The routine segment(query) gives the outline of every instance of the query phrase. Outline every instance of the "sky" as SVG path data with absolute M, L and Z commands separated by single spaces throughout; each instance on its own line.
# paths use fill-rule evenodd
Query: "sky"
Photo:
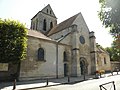
M 5 19 L 10 19 L 17 20 L 26 25 L 27 28 L 30 28 L 31 19 L 36 13 L 40 11 L 46 6 L 49 4 L 50 4 L 55 14 L 58 19 L 57 18 L 58 23 L 59 23 L 72 16 L 80 12 L 81 12 L 83 16 L 90 31 L 94 31 L 95 33 L 96 38 L 96 42 L 105 48 L 106 47 L 110 47 L 113 40 L 112 36 L 108 33 L 110 32 L 102 26 L 102 22 L 99 20 L 98 16 L 98 12 L 100 8 L 99 2 L 98 1 L 100 0 L 0 0 L 0 18 Z

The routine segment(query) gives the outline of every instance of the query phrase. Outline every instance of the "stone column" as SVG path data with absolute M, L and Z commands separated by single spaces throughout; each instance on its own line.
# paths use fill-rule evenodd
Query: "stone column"
M 77 29 L 77 25 L 73 25 L 72 28 L 73 31 L 75 31 L 72 35 L 71 39 L 72 41 L 71 40 L 72 44 L 72 54 L 71 67 L 71 75 L 74 76 L 80 76 L 80 69 L 79 62 L 80 64 L 79 59 L 79 45 L 77 39 L 78 41 L 78 34 Z
M 97 69 L 96 66 L 97 68 L 96 64 L 97 66 L 97 59 L 96 46 L 96 39 L 95 41 L 96 37 L 94 36 L 94 32 L 92 32 L 94 31 L 90 32 L 90 48 L 91 62 L 91 74 L 95 74 L 95 73 Z

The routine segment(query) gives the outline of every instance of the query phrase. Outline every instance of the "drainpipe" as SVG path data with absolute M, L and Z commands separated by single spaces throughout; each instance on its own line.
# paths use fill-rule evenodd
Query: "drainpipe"
M 56 77 L 58 80 L 58 41 L 56 44 Z

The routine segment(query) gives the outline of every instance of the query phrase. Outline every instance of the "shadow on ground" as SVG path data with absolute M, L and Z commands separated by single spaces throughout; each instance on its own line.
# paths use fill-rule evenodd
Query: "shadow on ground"
M 70 85 L 74 84 L 84 81 L 85 81 L 83 76 L 80 77 L 67 77 L 55 79 L 41 79 L 43 80 L 39 79 L 40 80 L 36 79 L 38 80 L 33 80 L 21 81 L 17 81 L 16 83 L 17 87 L 19 85 L 26 85 L 39 84 L 37 87 L 34 87 L 30 86 L 32 87 L 28 89 L 30 89 L 35 88 L 33 89 L 38 88 L 43 87 L 41 88 L 48 86 L 46 87 L 53 86 L 64 84 L 72 84 Z M 12 82 L 0 82 L 0 89 L 7 87 L 13 87 L 14 83 L 14 81 Z M 86 76 L 86 80 L 93 79 L 93 76 L 90 77 Z M 45 84 L 41 86 L 41 83 L 43 83 Z M 21 89 L 24 90 L 28 90 L 26 89 Z

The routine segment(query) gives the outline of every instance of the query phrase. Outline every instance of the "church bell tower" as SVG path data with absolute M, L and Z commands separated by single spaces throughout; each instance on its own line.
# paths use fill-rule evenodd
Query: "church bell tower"
M 46 35 L 53 27 L 57 25 L 57 19 L 50 5 L 48 3 L 48 5 L 36 14 L 31 20 L 31 29 L 34 30 L 40 31 L 42 33 Z

